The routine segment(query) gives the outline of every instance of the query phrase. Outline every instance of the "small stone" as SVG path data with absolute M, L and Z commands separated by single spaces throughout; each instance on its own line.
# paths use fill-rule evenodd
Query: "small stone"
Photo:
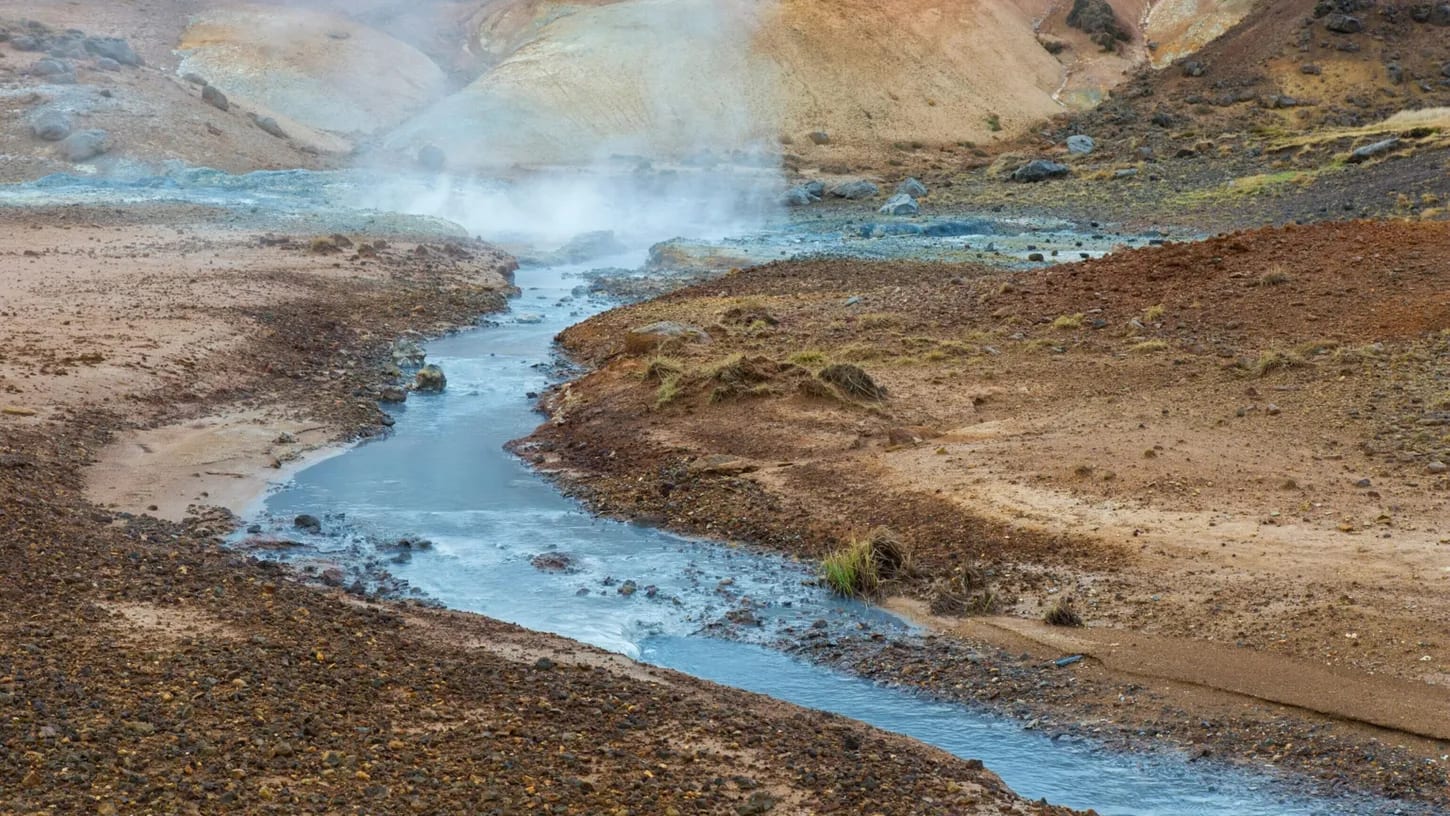
M 890 198 L 878 211 L 882 214 L 894 216 L 914 216 L 919 214 L 920 208 L 917 202 L 912 196 L 902 193 L 898 193 Z
M 379 399 L 384 402 L 391 403 L 401 403 L 405 402 L 407 398 L 407 394 L 406 390 L 398 386 L 389 386 L 382 389 L 380 393 Z
M 556 668 L 556 662 L 547 657 L 541 657 L 536 660 L 534 665 L 535 669 L 546 671 Z
M 122 64 L 113 59 L 106 57 L 102 57 L 95 60 L 95 69 L 110 72 L 118 72 L 122 69 Z
M 294 527 L 309 533 L 316 534 L 321 532 L 321 522 L 317 517 L 307 514 L 299 514 L 294 519 Z
M 61 151 L 67 160 L 74 163 L 84 162 L 103 154 L 109 149 L 109 135 L 106 130 L 92 129 L 73 133 L 62 141 L 60 147 Z
M 830 137 L 825 131 L 815 131 L 808 134 L 808 137 L 813 144 L 820 145 L 826 145 L 830 143 Z
M 1372 484 L 1371 480 L 1367 478 L 1361 478 L 1354 483 L 1355 488 L 1365 489 L 1370 488 Z
M 1091 137 L 1086 135 L 1078 134 L 1067 138 L 1066 143 L 1067 148 L 1070 154 L 1075 155 L 1086 155 L 1092 153 L 1095 148 L 1095 140 Z
M 71 134 L 72 130 L 71 122 L 65 114 L 53 110 L 42 112 L 33 119 L 31 125 L 32 131 L 35 136 L 46 141 L 61 141 Z
M 1430 462 L 1427 466 L 1427 472 L 1432 475 L 1441 475 L 1450 472 L 1450 466 L 1442 461 L 1436 460 Z
M 1281 408 L 1275 404 L 1271 403 L 1266 406 L 1266 413 L 1270 416 L 1277 416 L 1281 414 Z
M 908 178 L 899 184 L 895 190 L 896 194 L 906 195 L 916 199 L 922 198 L 928 196 L 928 189 L 922 182 L 915 178 Z

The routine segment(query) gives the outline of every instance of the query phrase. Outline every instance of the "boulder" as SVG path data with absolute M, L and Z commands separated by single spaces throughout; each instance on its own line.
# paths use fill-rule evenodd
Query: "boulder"
M 84 47 L 87 52 L 98 57 L 112 60 L 121 65 L 132 66 L 138 66 L 142 64 L 141 59 L 127 41 L 121 38 L 105 37 L 89 37 L 84 42 Z
M 577 573 L 581 569 L 576 558 L 566 553 L 558 552 L 545 552 L 537 555 L 530 559 L 530 564 L 539 571 L 553 573 Z
M 105 57 L 96 58 L 94 65 L 97 70 L 112 72 L 117 72 L 121 70 L 122 64 L 112 59 Z
M 208 104 L 224 112 L 228 111 L 230 106 L 229 100 L 224 93 L 214 86 L 210 85 L 205 85 L 202 90 L 201 98 Z
M 395 341 L 390 350 L 390 355 L 395 365 L 401 367 L 421 366 L 426 358 L 426 351 L 415 341 L 405 337 Z
M 1346 160 L 1350 163 L 1361 163 L 1389 152 L 1400 146 L 1401 141 L 1397 136 L 1360 147 L 1352 151 Z
M 920 208 L 917 202 L 912 196 L 902 193 L 898 193 L 890 198 L 879 210 L 881 214 L 896 216 L 914 216 L 919 214 Z
M 820 200 L 820 198 L 812 195 L 806 190 L 804 186 L 798 186 L 790 189 L 785 192 L 782 197 L 782 202 L 785 206 L 792 207 L 798 207 L 807 206 Z
M 398 386 L 387 386 L 382 389 L 379 397 L 380 401 L 394 404 L 406 402 L 407 394 L 406 390 Z
M 903 194 L 918 199 L 928 196 L 928 189 L 922 182 L 915 178 L 909 178 L 898 184 L 895 190 L 895 194 Z
M 805 182 L 800 186 L 810 195 L 818 199 L 823 199 L 826 194 L 826 187 L 825 183 L 819 180 L 811 180 Z M 1450 64 L 1447 64 L 1447 69 L 1450 69 Z
M 1066 144 L 1067 148 L 1070 154 L 1075 155 L 1086 155 L 1092 153 L 1095 148 L 1095 140 L 1091 137 L 1086 135 L 1078 134 L 1067 137 Z
M 429 364 L 422 367 L 415 375 L 411 388 L 414 392 L 425 393 L 442 393 L 446 388 L 447 380 L 441 368 L 433 364 Z
M 307 514 L 299 514 L 294 519 L 294 527 L 305 532 L 316 534 L 320 533 L 322 527 L 321 522 L 317 517 Z
M 32 121 L 31 126 L 33 134 L 38 138 L 48 141 L 59 141 L 64 139 L 72 133 L 72 127 L 69 117 L 58 111 L 51 110 L 41 112 Z
M 73 69 L 65 60 L 56 58 L 43 58 L 32 64 L 27 71 L 31 76 L 51 77 L 73 73 Z
M 258 116 L 254 114 L 251 117 L 253 122 L 258 128 L 271 135 L 277 138 L 287 138 L 287 134 L 281 127 L 274 117 L 266 116 Z
M 633 329 L 626 333 L 624 344 L 626 353 L 635 355 L 650 353 L 660 349 L 692 342 L 701 343 L 710 343 L 711 339 L 705 331 L 697 327 L 673 321 L 665 321 Z
M 73 132 L 61 142 L 60 147 L 63 154 L 68 161 L 75 163 L 83 162 L 104 154 L 109 148 L 109 135 L 106 130 L 94 129 Z
M 1028 183 L 1040 182 L 1045 180 L 1064 177 L 1070 174 L 1070 169 L 1065 165 L 1045 159 L 1038 159 L 1029 162 L 1017 168 L 1010 176 L 1013 181 Z
M 1355 34 L 1363 31 L 1363 22 L 1358 18 L 1348 14 L 1329 14 L 1324 21 L 1324 26 L 1328 31 L 1341 34 Z
M 873 182 L 858 179 L 840 183 L 830 188 L 829 192 L 832 196 L 849 200 L 859 200 L 876 197 L 879 193 L 879 188 Z

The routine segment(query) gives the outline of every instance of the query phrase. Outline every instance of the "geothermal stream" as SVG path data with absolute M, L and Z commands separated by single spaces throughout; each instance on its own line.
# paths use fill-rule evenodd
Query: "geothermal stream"
M 415 395 L 394 409 L 394 433 L 314 463 L 263 500 L 249 515 L 253 531 L 299 540 L 306 545 L 283 556 L 305 572 L 342 562 L 361 577 L 447 605 L 575 639 L 642 661 L 855 719 L 982 761 L 1022 795 L 1106 814 L 1228 816 L 1401 812 L 1389 801 L 1304 798 L 1275 777 L 1165 753 L 1117 753 L 1080 739 L 1055 740 L 1009 719 L 870 682 L 790 657 L 776 647 L 822 626 L 833 639 L 873 634 L 909 640 L 917 636 L 905 623 L 867 605 L 840 600 L 815 585 L 812 565 L 730 544 L 694 540 L 593 516 L 503 448 L 541 422 L 532 397 L 560 379 L 552 339 L 561 329 L 611 305 L 587 294 L 585 274 L 598 268 L 639 268 L 646 253 L 641 249 L 581 264 L 525 267 L 516 278 L 522 295 L 488 324 L 428 344 L 428 360 L 444 368 L 450 384 L 441 396 Z M 291 205 L 299 223 L 345 229 L 350 225 L 388 223 L 399 216 L 326 208 L 349 198 L 346 181 L 292 172 L 227 178 L 193 172 L 167 181 L 151 179 L 104 187 L 85 179 L 49 179 L 6 196 L 14 203 L 61 203 L 86 200 L 181 201 L 224 205 L 273 229 L 271 218 Z M 988 236 L 857 238 L 868 231 L 856 223 L 795 218 L 773 223 L 765 234 L 719 244 L 760 258 L 828 251 L 878 257 L 950 256 L 949 247 L 983 246 Z M 1000 251 L 1025 255 L 1029 240 L 1096 254 L 1123 239 L 1058 232 L 1018 234 L 998 223 Z M 530 562 L 545 552 L 568 556 L 571 570 L 545 573 Z M 322 518 L 321 533 L 301 536 L 292 519 L 303 512 Z M 656 234 L 629 236 L 641 248 Z

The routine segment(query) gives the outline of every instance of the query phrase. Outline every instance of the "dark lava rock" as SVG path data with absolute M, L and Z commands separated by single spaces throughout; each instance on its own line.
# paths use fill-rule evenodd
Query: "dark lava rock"
M 1363 22 L 1350 14 L 1329 14 L 1324 21 L 1324 26 L 1329 31 L 1341 34 L 1355 34 L 1363 31 Z
M 537 554 L 530 560 L 530 564 L 536 569 L 544 572 L 563 573 L 573 573 L 579 571 L 579 567 L 575 558 L 565 553 L 553 552 Z
M 215 87 L 210 85 L 205 85 L 202 90 L 202 99 L 208 104 L 224 112 L 228 111 L 230 106 L 229 102 L 224 93 Z
M 1011 175 L 1011 179 L 1018 182 L 1029 183 L 1039 182 L 1050 179 L 1065 177 L 1070 174 L 1070 169 L 1065 165 L 1045 159 L 1038 159 L 1029 162 L 1016 169 Z
M 316 534 L 321 533 L 321 521 L 317 517 L 307 514 L 300 514 L 294 518 L 294 527 L 309 533 Z

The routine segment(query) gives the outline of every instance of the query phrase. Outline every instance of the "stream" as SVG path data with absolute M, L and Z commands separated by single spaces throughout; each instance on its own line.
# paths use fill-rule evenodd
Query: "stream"
M 505 442 L 527 435 L 541 420 L 534 397 L 561 378 L 552 339 L 560 330 L 613 304 L 590 293 L 591 273 L 598 269 L 640 270 L 651 240 L 699 233 L 709 244 L 757 260 L 832 252 L 864 257 L 955 258 L 985 251 L 1017 263 L 1041 246 L 1097 255 L 1116 243 L 1149 240 L 1073 232 L 1068 224 L 1014 224 L 984 216 L 899 224 L 879 218 L 807 213 L 739 228 L 698 222 L 667 231 L 647 217 L 635 235 L 621 235 L 633 249 L 581 263 L 527 266 L 516 275 L 521 294 L 507 314 L 427 345 L 428 361 L 444 368 L 450 384 L 443 395 L 416 395 L 389 410 L 397 420 L 392 434 L 318 461 L 279 486 L 249 514 L 253 533 L 301 540 L 303 548 L 278 555 L 313 575 L 342 563 L 365 589 L 409 595 L 564 636 L 642 661 L 859 720 L 985 763 L 1022 796 L 1118 816 L 1282 816 L 1402 812 L 1392 801 L 1305 798 L 1273 775 L 1202 762 L 1164 751 L 1127 755 L 1078 739 L 1054 739 L 1004 717 L 881 685 L 796 659 L 773 647 L 811 630 L 826 629 L 830 637 L 916 637 L 909 625 L 868 605 L 842 600 L 815 585 L 812 565 L 742 546 L 689 539 L 592 515 L 504 449 Z M 493 233 L 487 220 L 470 221 L 447 209 L 409 207 L 395 194 L 369 203 L 414 214 L 352 208 L 353 180 L 338 175 L 289 172 L 230 177 L 208 171 L 112 181 L 57 176 L 6 192 L 9 207 L 98 202 L 181 202 L 228 208 L 261 228 L 358 230 L 393 224 L 518 241 L 531 216 L 521 215 Z M 299 513 L 321 518 L 321 532 L 304 535 L 292 525 Z M 533 563 L 546 554 L 566 569 L 545 572 Z M 982 227 L 922 228 L 922 224 L 978 224 Z

